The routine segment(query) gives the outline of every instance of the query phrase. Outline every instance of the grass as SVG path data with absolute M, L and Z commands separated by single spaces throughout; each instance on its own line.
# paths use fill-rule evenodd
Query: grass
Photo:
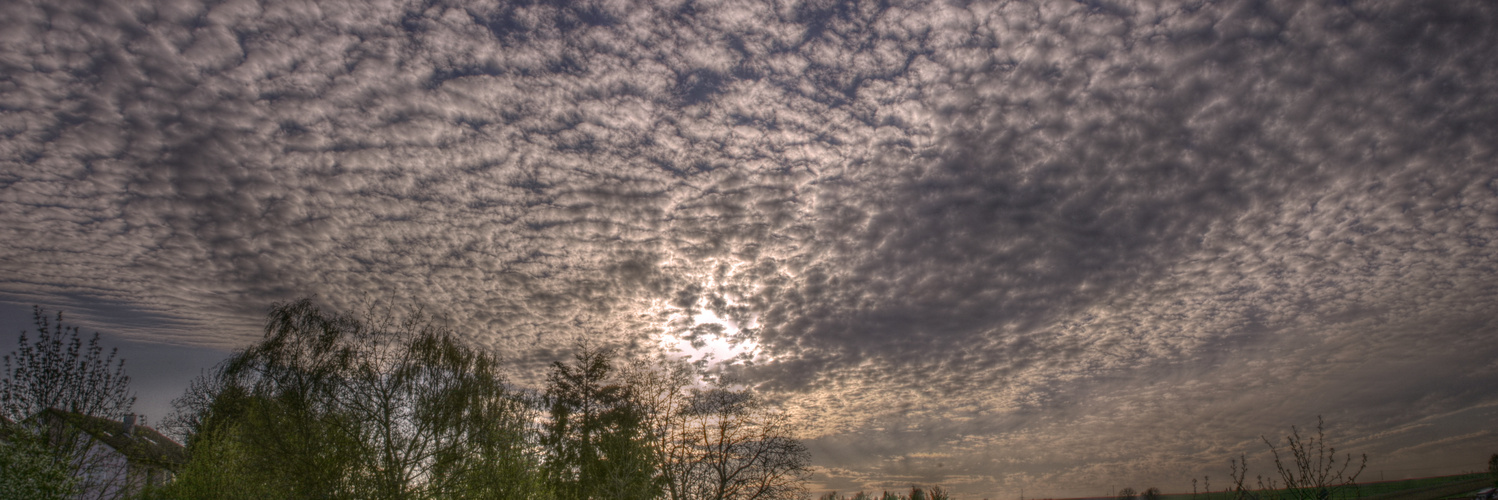
M 1389 496 L 1397 493 L 1471 481 L 1491 477 L 1487 472 L 1479 473 L 1387 481 L 1359 483 L 1356 488 L 1346 488 L 1338 491 L 1331 500 L 1350 500 Z M 1231 492 L 1215 491 L 1211 493 L 1202 493 L 1194 495 L 1190 493 L 1166 494 L 1159 496 L 1160 500 L 1233 500 L 1236 496 Z M 1252 490 L 1252 493 L 1258 497 L 1272 499 L 1278 497 L 1279 490 L 1267 491 Z M 1109 497 L 1096 497 L 1071 500 L 1113 500 Z M 1466 498 L 1466 492 L 1458 495 L 1452 495 L 1451 498 Z
M 1414 479 L 1360 484 L 1359 489 L 1362 493 L 1362 497 L 1375 496 L 1402 491 L 1446 484 L 1457 483 L 1490 477 L 1486 472 L 1469 474 Z

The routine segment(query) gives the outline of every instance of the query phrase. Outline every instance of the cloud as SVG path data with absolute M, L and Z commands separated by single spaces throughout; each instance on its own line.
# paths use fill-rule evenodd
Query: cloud
M 0 18 L 0 171 L 0 298 L 45 303 L 113 323 L 133 338 L 232 348 L 254 338 L 265 305 L 310 294 L 340 309 L 376 301 L 437 310 L 526 371 L 538 369 L 579 336 L 607 336 L 639 348 L 655 344 L 673 313 L 707 307 L 753 336 L 763 356 L 740 374 L 783 396 L 818 448 L 828 484 L 946 481 L 973 495 L 1060 483 L 1053 495 L 1094 494 L 1116 479 L 1187 477 L 1321 412 L 1345 434 L 1398 457 L 1415 443 L 1377 434 L 1490 401 L 1492 309 L 1498 181 L 1493 173 L 1492 7 L 1479 2 L 1322 5 L 1240 1 L 1178 6 L 1145 2 L 927 4 L 846 2 L 266 3 L 12 3 Z

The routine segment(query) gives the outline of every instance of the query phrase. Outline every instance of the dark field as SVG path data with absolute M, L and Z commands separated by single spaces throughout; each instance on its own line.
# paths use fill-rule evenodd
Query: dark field
M 1467 498 L 1475 491 L 1493 484 L 1492 476 L 1486 473 L 1467 474 L 1365 483 L 1360 483 L 1356 487 L 1340 490 L 1332 496 L 1332 500 L 1353 500 L 1358 499 L 1381 500 L 1430 500 Z M 1161 495 L 1160 500 L 1233 500 L 1236 495 L 1232 492 L 1217 491 L 1212 493 L 1184 494 L 1178 493 Z M 1268 500 L 1285 497 L 1280 490 L 1262 491 L 1255 490 L 1250 492 L 1253 498 Z M 1096 497 L 1073 500 L 1114 500 L 1110 497 Z

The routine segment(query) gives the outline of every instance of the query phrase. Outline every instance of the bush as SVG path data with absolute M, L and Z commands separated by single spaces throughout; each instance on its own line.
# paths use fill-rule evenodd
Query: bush
M 78 486 L 65 462 L 58 460 L 51 450 L 44 446 L 40 439 L 16 428 L 9 428 L 0 433 L 0 498 L 14 499 L 59 500 L 73 498 L 78 492 Z

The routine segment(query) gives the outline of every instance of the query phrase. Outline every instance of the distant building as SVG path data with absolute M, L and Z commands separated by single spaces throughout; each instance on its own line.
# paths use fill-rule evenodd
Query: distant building
M 184 447 L 150 427 L 137 424 L 135 415 L 128 415 L 121 421 L 52 409 L 48 409 L 28 419 L 27 424 L 36 431 L 46 432 L 47 440 L 55 444 L 72 440 L 82 451 L 78 476 L 82 491 L 78 498 L 83 499 L 105 498 L 119 498 L 138 492 L 148 486 L 158 486 L 170 481 L 180 466 L 186 462 L 186 451 Z

